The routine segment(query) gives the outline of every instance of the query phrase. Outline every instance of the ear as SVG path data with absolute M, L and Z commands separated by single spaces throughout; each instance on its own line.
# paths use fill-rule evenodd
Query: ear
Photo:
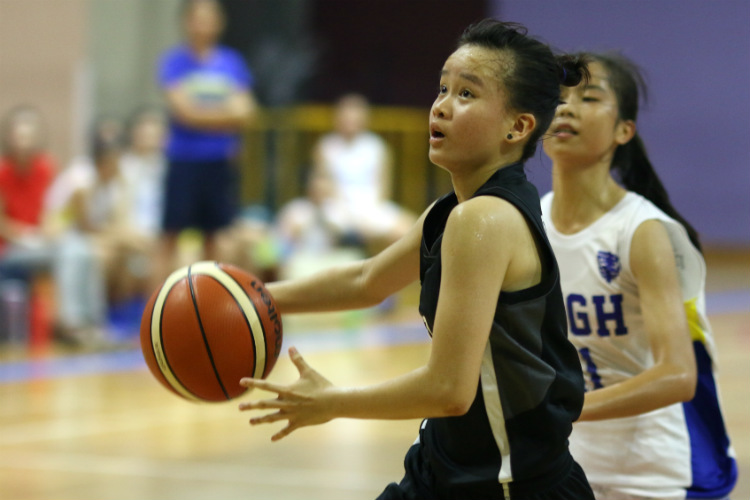
M 635 136 L 636 132 L 636 123 L 632 120 L 621 120 L 616 124 L 615 131 L 615 142 L 619 145 L 623 145 L 627 143 Z
M 510 139 L 505 138 L 508 143 L 516 143 L 524 141 L 534 130 L 536 125 L 536 120 L 533 114 L 527 113 L 522 113 L 517 115 L 508 133 L 513 137 Z

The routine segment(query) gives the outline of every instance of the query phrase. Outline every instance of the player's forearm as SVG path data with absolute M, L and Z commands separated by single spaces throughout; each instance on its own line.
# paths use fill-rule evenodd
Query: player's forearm
M 591 391 L 586 393 L 583 410 L 578 421 L 595 420 L 600 420 L 633 416 L 692 399 L 695 389 L 696 380 L 694 371 L 676 365 L 662 364 L 647 370 L 636 376 L 611 386 Z
M 325 397 L 325 404 L 330 405 L 332 417 L 371 419 L 402 419 L 456 416 L 467 412 L 476 393 L 469 394 L 470 398 L 457 388 L 457 383 L 449 377 L 441 377 L 431 372 L 428 367 L 424 366 L 406 374 L 383 383 L 361 388 L 333 388 Z
M 368 294 L 364 282 L 364 276 L 363 272 L 364 260 L 353 263 L 337 266 L 300 279 L 268 283 L 267 288 L 275 300 L 279 309 L 283 314 L 296 313 L 331 311 L 363 308 L 375 305 L 381 300 Z
M 178 121 L 189 127 L 206 130 L 231 132 L 241 130 L 249 121 L 249 113 L 236 111 L 219 109 L 215 110 L 206 110 L 187 107 L 176 112 L 175 115 Z
M 178 91 L 168 94 L 168 103 L 173 116 L 180 122 L 189 127 L 212 131 L 240 131 L 252 120 L 256 112 L 254 101 L 247 95 L 243 93 L 237 93 L 230 97 L 224 105 L 220 107 L 205 108 L 194 104 L 188 97 Z

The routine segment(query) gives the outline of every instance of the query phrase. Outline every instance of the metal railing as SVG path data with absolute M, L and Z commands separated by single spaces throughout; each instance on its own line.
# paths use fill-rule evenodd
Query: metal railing
M 311 152 L 320 136 L 331 131 L 333 110 L 331 106 L 321 105 L 301 105 L 287 108 L 262 109 L 255 123 L 246 130 L 241 165 L 241 198 L 245 204 L 262 204 L 274 211 L 293 198 L 304 196 L 307 174 L 311 164 Z M 380 135 L 388 145 L 393 159 L 392 186 L 393 201 L 417 213 L 421 213 L 431 201 L 450 189 L 450 180 L 447 174 L 430 162 L 428 158 L 428 111 L 423 109 L 388 107 L 372 107 L 370 130 Z

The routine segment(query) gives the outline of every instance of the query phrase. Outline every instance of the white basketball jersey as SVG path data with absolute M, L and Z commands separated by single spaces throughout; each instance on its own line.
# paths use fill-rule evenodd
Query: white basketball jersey
M 380 200 L 382 180 L 382 171 L 386 158 L 386 149 L 385 144 L 379 136 L 369 132 L 363 132 L 349 142 L 337 134 L 329 134 L 322 139 L 321 146 L 321 152 L 330 174 L 339 190 L 337 194 L 341 199 L 351 205 L 358 206 L 371 207 Z
M 630 266 L 630 245 L 636 229 L 646 220 L 659 219 L 667 230 L 674 249 L 686 309 L 694 345 L 700 344 L 708 362 L 708 376 L 713 384 L 711 360 L 715 359 L 713 341 L 705 312 L 705 263 L 701 254 L 690 242 L 685 228 L 638 194 L 629 192 L 615 207 L 588 227 L 575 234 L 562 234 L 556 230 L 550 218 L 553 193 L 549 193 L 542 198 L 543 220 L 559 265 L 569 327 L 569 337 L 579 352 L 588 391 L 618 383 L 650 368 L 654 362 L 640 307 L 639 291 Z M 631 417 L 575 424 L 570 440 L 573 456 L 583 467 L 591 483 L 611 486 L 627 494 L 652 497 L 681 497 L 694 485 L 693 467 L 702 461 L 696 456 L 696 444 L 691 444 L 692 418 L 688 418 L 682 404 L 676 404 L 647 413 Z M 717 408 L 721 427 L 716 433 L 725 435 L 714 387 L 707 396 Z M 718 445 L 726 457 L 729 441 Z M 719 486 L 712 483 L 707 489 L 714 491 Z M 710 435 L 701 442 L 712 440 Z

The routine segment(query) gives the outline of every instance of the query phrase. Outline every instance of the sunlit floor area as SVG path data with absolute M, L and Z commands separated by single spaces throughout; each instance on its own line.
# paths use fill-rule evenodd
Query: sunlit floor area
M 5 349 L 0 360 L 0 498 L 19 500 L 93 500 L 304 499 L 308 500 L 369 499 L 376 497 L 388 482 L 401 478 L 403 455 L 417 434 L 418 420 L 393 422 L 338 420 L 316 427 L 302 429 L 274 444 L 269 438 L 282 424 L 250 428 L 247 415 L 238 411 L 236 401 L 218 404 L 197 404 L 184 401 L 159 385 L 147 370 L 138 349 L 130 348 L 113 352 L 56 354 L 29 359 Z M 338 385 L 362 385 L 403 373 L 425 362 L 429 339 L 416 312 L 414 290 L 410 291 L 390 310 L 314 317 L 300 316 L 286 319 L 284 346 L 296 345 L 311 364 Z M 731 498 L 750 498 L 750 297 L 750 256 L 745 253 L 709 253 L 708 307 L 720 357 L 719 379 L 727 422 L 740 466 L 740 481 Z M 289 382 L 297 375 L 288 358 L 283 355 L 269 378 Z

